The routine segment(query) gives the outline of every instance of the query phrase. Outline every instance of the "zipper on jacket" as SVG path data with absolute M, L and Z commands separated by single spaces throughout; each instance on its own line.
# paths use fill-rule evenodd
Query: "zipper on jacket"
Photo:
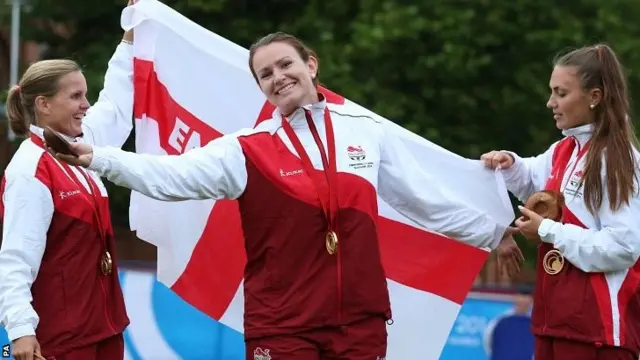
M 563 185 L 567 185 L 566 184 L 563 177 L 568 176 L 567 184 L 580 161 L 580 154 L 582 151 L 582 145 L 576 136 L 571 136 L 576 144 L 577 154 L 574 160 L 573 153 L 569 161 L 574 163 L 571 166 L 571 171 L 567 174 L 566 170 L 570 167 L 569 163 L 564 170 L 562 178 L 556 180 L 560 182 L 559 189 L 560 193 L 563 193 L 564 190 Z M 542 283 L 541 287 L 542 309 L 543 310 L 542 317 L 543 322 L 542 325 L 542 330 L 543 334 L 546 333 L 548 327 L 547 320 L 547 305 L 548 300 L 546 298 L 546 280 L 548 275 L 544 272 L 542 275 Z
M 547 330 L 547 307 L 546 302 L 547 302 L 545 294 L 546 285 L 546 281 L 547 275 L 543 273 L 541 291 L 542 292 L 541 296 L 542 298 L 543 320 L 543 324 L 542 328 L 543 334 L 545 334 Z
M 336 260 L 337 260 L 337 277 L 338 311 L 338 321 L 341 326 L 342 324 L 342 310 L 343 312 L 342 305 L 343 307 L 342 300 L 342 279 L 341 256 L 341 250 L 342 249 L 338 248 Z

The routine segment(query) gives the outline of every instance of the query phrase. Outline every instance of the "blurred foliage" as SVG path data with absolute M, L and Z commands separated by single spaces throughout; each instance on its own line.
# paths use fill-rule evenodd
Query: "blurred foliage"
M 491 149 L 511 149 L 523 155 L 542 153 L 560 135 L 545 104 L 548 94 L 548 81 L 554 57 L 561 51 L 602 41 L 610 44 L 627 66 L 640 63 L 640 8 L 637 0 L 585 0 L 561 2 L 549 0 L 438 0 L 424 1 L 372 0 L 249 1 L 245 0 L 166 0 L 165 3 L 201 25 L 245 47 L 267 33 L 278 30 L 290 32 L 303 39 L 320 54 L 321 76 L 324 84 L 354 101 L 463 156 L 474 158 Z M 120 37 L 119 19 L 124 0 L 30 0 L 31 7 L 24 20 L 29 26 L 22 32 L 26 38 L 49 44 L 48 57 L 72 57 L 82 64 L 89 80 L 91 95 L 96 96 L 101 86 L 107 61 Z M 110 186 L 115 220 L 125 222 L 128 214 L 128 191 Z M 628 69 L 632 93 L 640 87 L 640 70 Z M 63 23 L 70 29 L 66 35 L 52 30 Z M 533 247 L 528 246 L 528 259 L 533 260 Z

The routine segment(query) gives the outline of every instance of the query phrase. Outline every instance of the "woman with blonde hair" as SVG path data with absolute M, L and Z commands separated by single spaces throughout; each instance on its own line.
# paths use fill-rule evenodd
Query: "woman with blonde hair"
M 127 31 L 109 62 L 103 89 L 96 104 L 91 108 L 88 102 L 86 81 L 78 64 L 70 60 L 46 60 L 34 63 L 26 70 L 19 83 L 10 90 L 7 101 L 7 114 L 12 129 L 17 135 L 26 136 L 5 171 L 0 188 L 0 213 L 3 223 L 3 241 L 0 250 L 0 321 L 7 331 L 16 360 L 29 360 L 37 358 L 75 360 L 107 359 L 112 360 L 122 359 L 124 355 L 123 331 L 129 322 L 118 277 L 114 238 L 106 189 L 97 174 L 56 160 L 44 148 L 43 129 L 49 127 L 73 141 L 121 147 L 132 131 L 133 93 L 133 66 L 132 47 L 133 33 Z

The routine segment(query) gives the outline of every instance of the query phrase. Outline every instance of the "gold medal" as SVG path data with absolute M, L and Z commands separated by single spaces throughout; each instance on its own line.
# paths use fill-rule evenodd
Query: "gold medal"
M 543 267 L 545 272 L 550 275 L 555 275 L 561 272 L 564 266 L 565 260 L 563 256 L 559 251 L 554 249 L 546 253 L 543 259 Z
M 333 231 L 329 231 L 326 236 L 326 240 L 325 243 L 328 253 L 332 255 L 336 253 L 338 246 L 338 239 L 337 234 Z
M 102 257 L 101 260 L 100 265 L 103 275 L 109 275 L 112 273 L 112 269 L 113 265 L 111 256 L 109 252 L 105 250 L 105 252 Z

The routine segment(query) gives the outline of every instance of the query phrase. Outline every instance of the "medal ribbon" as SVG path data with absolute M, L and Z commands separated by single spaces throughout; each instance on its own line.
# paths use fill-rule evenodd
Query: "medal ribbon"
M 82 174 L 86 181 L 90 191 L 87 190 L 84 186 L 79 180 L 69 165 L 63 162 L 60 162 L 74 182 L 78 186 L 85 197 L 89 197 L 94 209 L 94 213 L 99 229 L 100 236 L 103 243 L 104 251 L 107 251 L 107 240 L 106 242 L 107 234 L 106 235 L 107 229 L 103 226 L 99 208 L 99 189 L 91 177 L 86 174 L 83 170 L 78 168 L 78 171 Z
M 335 141 L 331 117 L 328 109 L 325 106 L 324 113 L 324 119 L 326 132 L 328 156 L 325 150 L 311 114 L 309 110 L 304 110 L 308 125 L 320 152 L 324 169 L 323 173 L 326 179 L 328 191 L 322 191 L 323 185 L 316 172 L 309 157 L 302 144 L 289 123 L 283 116 L 282 119 L 282 125 L 284 130 L 301 160 L 304 170 L 313 182 L 324 213 L 328 223 L 329 231 L 336 231 L 336 223 L 338 208 L 337 183 L 337 171 L 335 149 Z
M 569 166 L 570 159 L 577 144 L 578 147 L 578 153 L 575 161 L 569 174 L 572 175 L 578 164 L 589 148 L 590 140 L 586 142 L 584 146 L 580 149 L 577 139 L 573 138 L 572 144 L 564 149 L 558 149 L 560 152 L 557 156 L 554 154 L 552 169 L 553 178 L 546 184 L 545 189 L 560 193 L 566 172 Z M 543 246 L 548 249 L 542 260 L 542 267 L 545 273 L 549 275 L 556 275 L 561 272 L 564 266 L 565 260 L 562 253 L 548 244 L 540 243 L 539 246 Z M 563 218 L 566 210 L 566 204 L 562 208 Z M 570 177 L 567 181 L 571 181 Z
M 555 165 L 554 168 L 558 169 L 549 187 L 552 190 L 559 192 L 561 192 L 561 185 L 568 167 L 571 156 L 560 157 L 560 162 Z M 570 174 L 572 174 L 575 170 L 582 157 L 586 154 L 590 144 L 590 140 L 585 143 L 585 144 L 581 149 L 580 147 L 576 159 L 571 170 Z M 574 143 L 574 146 L 570 148 L 572 153 L 576 145 L 580 146 L 577 139 L 573 139 Z
M 84 171 L 80 168 L 76 167 L 86 180 L 89 190 L 81 183 L 69 164 L 56 160 L 57 163 L 61 165 L 67 174 L 80 190 L 83 196 L 91 203 L 98 228 L 102 247 L 104 253 L 108 252 L 107 235 L 107 228 L 103 224 L 100 214 L 99 206 L 100 195 L 100 191 L 97 185 L 91 177 Z M 35 134 L 31 133 L 30 138 L 36 145 L 46 150 L 43 140 Z
M 89 202 L 92 203 L 94 209 L 94 213 L 100 231 L 100 235 L 103 241 L 105 241 L 107 229 L 102 226 L 99 210 L 99 190 L 93 179 L 89 176 L 80 168 L 76 167 L 86 180 L 90 191 L 85 188 L 72 170 L 69 164 L 56 160 L 56 162 L 62 166 L 73 182 L 77 185 L 84 196 L 89 198 Z M 44 141 L 37 135 L 31 132 L 30 138 L 36 145 L 46 150 L 45 148 Z

